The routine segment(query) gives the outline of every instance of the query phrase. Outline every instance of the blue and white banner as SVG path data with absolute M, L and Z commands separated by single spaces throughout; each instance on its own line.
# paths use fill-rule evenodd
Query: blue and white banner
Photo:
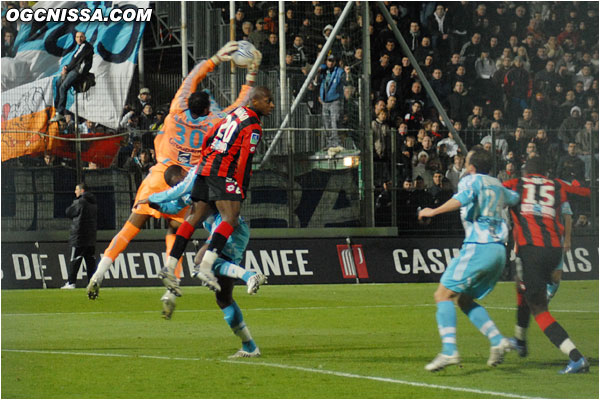
M 83 22 L 86 18 L 80 18 L 72 22 L 39 22 L 21 23 L 15 44 L 15 58 L 2 57 L 2 123 L 41 112 L 53 106 L 56 89 L 55 81 L 60 75 L 61 69 L 71 61 L 76 49 L 75 32 L 80 31 L 85 33 L 87 41 L 93 45 L 95 54 L 91 71 L 96 76 L 96 85 L 83 96 L 79 96 L 79 115 L 111 128 L 117 128 L 137 61 L 138 51 L 144 28 L 144 22 L 109 21 L 109 17 L 118 8 L 122 13 L 148 9 L 149 1 L 136 2 L 126 1 L 104 2 L 37 2 L 32 10 L 90 10 L 93 16 L 100 12 L 106 17 L 104 22 Z M 74 99 L 70 95 L 67 104 L 67 109 L 74 111 Z M 32 93 L 37 95 L 36 99 L 27 99 Z M 23 103 L 29 104 L 28 110 L 24 111 Z

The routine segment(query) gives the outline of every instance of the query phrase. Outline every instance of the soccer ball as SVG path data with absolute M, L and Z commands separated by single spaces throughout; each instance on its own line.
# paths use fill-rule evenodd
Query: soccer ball
M 232 61 L 239 67 L 243 68 L 247 68 L 252 62 L 254 58 L 254 50 L 256 50 L 255 46 L 251 43 L 247 41 L 238 41 L 239 46 L 237 50 L 232 53 Z

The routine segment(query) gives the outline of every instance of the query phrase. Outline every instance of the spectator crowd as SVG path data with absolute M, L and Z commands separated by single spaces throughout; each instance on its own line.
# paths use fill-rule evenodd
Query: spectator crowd
M 384 2 L 467 150 L 478 144 L 496 153 L 496 176 L 503 181 L 519 176 L 528 157 L 543 156 L 549 167 L 548 175 L 581 185 L 596 185 L 598 148 L 598 2 L 514 2 Z M 378 216 L 389 224 L 391 193 L 395 191 L 399 223 L 416 214 L 416 208 L 441 204 L 455 192 L 459 180 L 465 173 L 465 156 L 426 91 L 407 55 L 402 50 L 376 2 L 359 2 L 353 9 L 336 36 L 317 77 L 310 84 L 303 100 L 312 114 L 322 115 L 329 155 L 339 152 L 345 144 L 336 133 L 339 128 L 358 129 L 358 88 L 363 64 L 361 7 L 369 7 L 370 21 L 369 28 L 371 55 L 371 128 Z M 285 2 L 286 73 L 290 79 L 290 91 L 295 97 L 339 19 L 346 2 Z M 154 109 L 148 89 L 142 88 L 135 103 L 124 110 L 121 128 L 132 133 L 115 159 L 115 165 L 123 168 L 152 163 L 153 137 L 165 118 L 164 111 Z M 249 40 L 263 53 L 262 71 L 279 70 L 279 34 L 276 2 L 238 2 L 234 20 L 236 40 Z M 11 56 L 16 30 L 2 18 L 2 56 Z M 213 7 L 222 9 L 223 23 L 229 23 L 229 2 L 212 2 Z M 352 133 L 351 140 L 357 148 L 364 148 L 364 136 Z M 72 132 L 71 122 L 61 123 L 61 132 Z M 94 130 L 94 122 L 87 121 L 80 130 Z
M 468 150 L 477 144 L 496 153 L 496 175 L 503 181 L 519 176 L 528 157 L 543 156 L 547 162 L 549 176 L 584 185 L 591 185 L 592 167 L 597 167 L 598 151 L 598 4 L 593 2 L 385 2 L 388 10 L 452 122 L 454 128 Z M 465 172 L 465 157 L 420 81 L 414 67 L 402 51 L 378 4 L 361 2 L 369 7 L 370 16 L 372 135 L 376 187 L 380 190 L 376 206 L 382 221 L 389 221 L 391 192 L 396 189 L 399 225 L 415 218 L 417 208 L 441 204 L 456 191 L 458 181 Z M 362 70 L 361 14 L 356 6 L 343 25 L 325 59 L 321 74 L 310 86 L 305 99 L 311 112 L 323 115 L 323 126 L 334 131 L 338 127 L 356 128 L 358 77 Z M 296 95 L 345 6 L 345 2 L 285 2 L 286 69 L 292 83 L 292 93 Z M 263 70 L 278 70 L 278 45 L 277 8 L 273 3 L 248 1 L 241 4 L 235 15 L 236 39 L 250 41 L 264 53 Z M 343 74 L 339 84 L 340 111 L 333 112 L 321 85 L 329 77 L 337 74 Z M 340 146 L 330 133 L 327 137 L 328 146 Z M 228 15 L 224 4 L 224 18 Z

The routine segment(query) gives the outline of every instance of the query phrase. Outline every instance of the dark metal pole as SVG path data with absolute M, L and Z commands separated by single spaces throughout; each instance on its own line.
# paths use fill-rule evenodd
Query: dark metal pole
M 80 141 L 81 137 L 79 127 L 78 104 L 78 93 L 74 89 L 75 105 L 75 124 L 76 146 L 76 172 L 77 184 L 82 183 L 82 170 L 81 149 L 81 143 Z
M 371 63 L 370 38 L 368 28 L 370 24 L 368 2 L 360 2 L 362 21 L 362 40 L 363 50 L 362 67 L 363 67 L 361 83 L 362 83 L 361 97 L 362 109 L 362 127 L 364 134 L 364 147 L 362 153 L 362 177 L 364 184 L 364 198 L 365 226 L 370 227 L 375 227 L 374 181 L 373 172 L 373 139 L 371 129 L 371 105 L 370 98 L 371 88 L 370 84 L 371 72 Z
M 454 141 L 458 144 L 462 152 L 466 155 L 467 151 L 466 147 L 459 136 L 447 114 L 432 88 L 409 47 L 400 32 L 395 22 L 392 18 L 389 12 L 382 1 L 377 1 L 378 5 L 391 28 L 402 49 L 410 61 L 427 93 L 433 102 L 436 108 L 450 132 L 452 133 Z

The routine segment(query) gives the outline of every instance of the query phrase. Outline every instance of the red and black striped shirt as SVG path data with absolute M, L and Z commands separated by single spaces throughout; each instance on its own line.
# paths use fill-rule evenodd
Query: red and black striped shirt
M 581 194 L 569 185 L 559 180 L 552 180 L 541 175 L 529 174 L 521 178 L 514 179 L 504 182 L 504 186 L 517 192 L 520 196 L 520 203 L 510 209 L 514 225 L 513 233 L 516 242 L 519 246 L 530 245 L 540 247 L 562 247 L 561 240 L 565 229 L 560 220 L 562 204 L 567 201 L 567 192 Z
M 244 196 L 249 183 L 252 170 L 252 159 L 262 136 L 262 130 L 259 118 L 255 111 L 247 107 L 241 106 L 234 110 L 213 127 L 211 131 L 207 134 L 202 146 L 202 157 L 199 163 L 198 175 L 227 177 L 235 179 L 240 187 Z

